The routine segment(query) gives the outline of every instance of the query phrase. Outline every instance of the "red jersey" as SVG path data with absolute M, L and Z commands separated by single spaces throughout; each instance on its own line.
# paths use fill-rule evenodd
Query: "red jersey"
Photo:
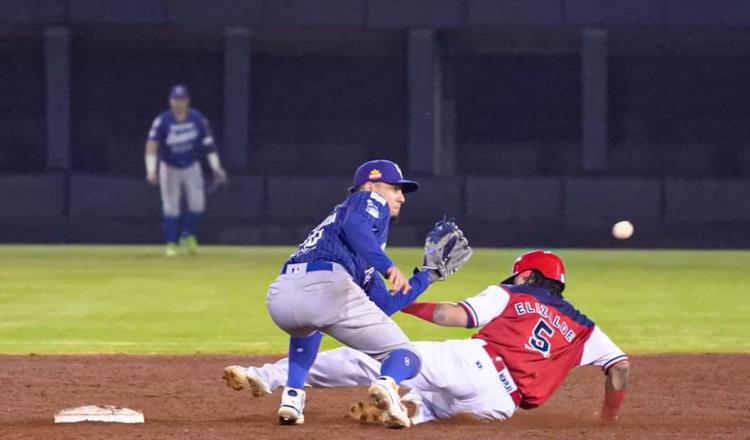
M 559 388 L 570 370 L 580 365 L 593 364 L 606 369 L 627 358 L 591 320 L 562 298 L 551 294 L 547 289 L 527 286 L 502 285 L 490 287 L 481 293 L 459 303 L 466 311 L 469 318 L 469 327 L 483 327 L 472 337 L 486 341 L 491 350 L 502 358 L 523 397 L 521 407 L 528 409 L 541 405 Z

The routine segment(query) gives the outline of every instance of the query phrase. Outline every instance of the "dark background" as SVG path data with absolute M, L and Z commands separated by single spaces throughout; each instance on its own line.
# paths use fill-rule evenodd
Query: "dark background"
M 205 113 L 213 125 L 233 184 L 210 198 L 202 241 L 224 243 L 295 243 L 342 198 L 354 168 L 365 159 L 385 157 L 401 163 L 406 173 L 423 182 L 423 190 L 410 197 L 391 244 L 418 244 L 426 228 L 444 212 L 459 218 L 476 245 L 710 247 L 749 247 L 750 239 L 750 1 L 724 0 L 226 0 L 207 2 L 192 0 L 0 0 L 0 242 L 160 242 L 160 205 L 158 191 L 144 184 L 143 146 L 150 121 L 165 108 L 168 88 L 179 81 L 190 86 L 194 106 Z M 410 83 L 410 45 L 415 31 L 429 30 L 439 52 L 442 142 L 455 146 L 443 168 L 419 167 L 425 151 L 410 144 L 410 101 L 415 85 Z M 583 41 L 588 30 L 606 31 L 605 165 L 587 166 L 583 137 L 592 122 L 584 118 Z M 231 146 L 246 158 L 235 162 L 226 152 L 226 66 L 227 28 L 248 31 L 249 52 L 247 143 Z M 49 160 L 60 139 L 50 139 L 50 126 L 60 128 L 59 107 L 49 106 L 56 54 L 49 43 L 50 30 L 66 32 L 69 123 L 62 123 L 70 149 L 67 162 Z M 612 223 L 624 218 L 635 222 L 634 239 L 617 244 L 608 233 Z

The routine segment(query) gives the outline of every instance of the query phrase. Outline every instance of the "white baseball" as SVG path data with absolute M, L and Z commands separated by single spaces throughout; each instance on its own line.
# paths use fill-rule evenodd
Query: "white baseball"
M 623 240 L 629 239 L 633 235 L 634 231 L 634 227 L 632 223 L 626 220 L 615 223 L 612 228 L 612 234 L 616 239 Z

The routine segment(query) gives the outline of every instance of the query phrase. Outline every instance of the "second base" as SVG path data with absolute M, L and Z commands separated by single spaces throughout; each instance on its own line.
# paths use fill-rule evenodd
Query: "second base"
M 142 412 L 130 409 L 108 405 L 102 406 L 88 405 L 84 406 L 64 409 L 55 414 L 54 419 L 54 424 L 88 422 L 103 422 L 133 424 L 140 424 L 146 422 Z

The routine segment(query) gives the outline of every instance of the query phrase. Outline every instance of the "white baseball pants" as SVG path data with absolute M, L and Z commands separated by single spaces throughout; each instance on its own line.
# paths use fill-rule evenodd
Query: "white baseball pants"
M 418 413 L 411 421 L 416 424 L 463 414 L 469 414 L 484 420 L 506 420 L 514 414 L 517 407 L 501 382 L 491 359 L 483 348 L 484 342 L 480 340 L 469 339 L 440 342 L 415 342 L 414 346 L 422 359 L 422 370 L 417 376 L 401 383 L 412 390 L 403 398 L 417 403 Z M 307 379 L 307 385 L 315 387 L 343 387 L 368 385 L 379 376 L 380 363 L 356 350 L 345 347 L 320 353 L 312 367 Z M 284 385 L 287 377 L 287 358 L 255 369 L 272 390 Z

